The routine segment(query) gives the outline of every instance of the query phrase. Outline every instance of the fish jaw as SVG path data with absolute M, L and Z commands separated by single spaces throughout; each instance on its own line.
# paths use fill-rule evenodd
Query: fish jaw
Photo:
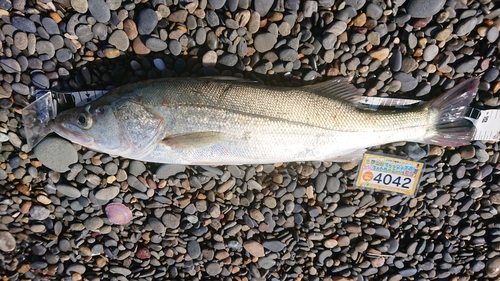
M 71 142 L 79 144 L 86 147 L 95 147 L 95 142 L 94 138 L 88 135 L 83 133 L 79 127 L 73 124 L 69 123 L 64 123 L 53 120 L 51 120 L 48 125 L 50 129 L 60 136 L 71 141 Z

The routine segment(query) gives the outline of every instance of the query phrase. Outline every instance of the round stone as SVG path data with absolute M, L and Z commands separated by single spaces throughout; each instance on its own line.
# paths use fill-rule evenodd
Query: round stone
M 351 215 L 357 210 L 357 206 L 341 206 L 334 210 L 334 212 L 335 216 L 342 217 L 347 217 Z
M 111 18 L 111 15 L 109 7 L 105 2 L 104 0 L 88 0 L 88 9 L 93 17 L 99 22 L 103 23 L 107 23 Z
M 32 83 L 38 88 L 44 89 L 48 89 L 50 86 L 50 82 L 46 75 L 42 73 L 38 72 L 34 72 L 32 76 Z
M 64 62 L 69 60 L 73 58 L 73 53 L 67 48 L 61 48 L 56 51 L 56 57 L 59 62 Z
M 158 23 L 158 17 L 155 11 L 151 9 L 144 9 L 139 12 L 138 19 L 138 33 L 142 35 L 149 35 L 154 29 Z
M 118 50 L 125 51 L 128 49 L 129 45 L 129 39 L 126 33 L 122 30 L 115 30 L 110 36 L 108 40 L 109 43 L 117 48 Z
M 120 190 L 118 186 L 111 186 L 106 188 L 98 190 L 96 194 L 95 195 L 96 199 L 106 201 L 113 199 L 119 194 Z
M 77 152 L 74 146 L 69 142 L 63 139 L 55 137 L 49 137 L 42 140 L 34 149 L 34 154 L 42 164 L 49 168 L 53 170 L 61 173 L 65 172 L 69 170 L 69 166 L 77 162 L 78 158 Z
M 0 250 L 4 252 L 11 252 L 15 249 L 16 245 L 16 241 L 12 234 L 10 232 L 6 231 L 0 231 Z
M 426 47 L 423 53 L 423 57 L 425 61 L 431 61 L 436 57 L 439 52 L 439 47 L 436 45 L 433 44 Z
M 151 37 L 146 40 L 145 45 L 148 49 L 154 52 L 159 52 L 165 50 L 168 46 L 166 42 L 158 38 L 152 37 Z
M 51 212 L 47 209 L 41 206 L 36 205 L 31 207 L 29 212 L 30 216 L 31 219 L 36 220 L 44 220 L 49 217 L 50 213 Z
M 205 67 L 213 67 L 216 65 L 218 57 L 216 52 L 212 50 L 209 50 L 203 55 L 202 60 L 202 65 Z
M 277 39 L 275 35 L 271 33 L 267 32 L 268 33 L 259 34 L 255 37 L 254 42 L 254 46 L 257 51 L 263 53 L 268 51 L 272 49 L 276 43 Z
M 99 217 L 94 217 L 87 219 L 84 224 L 86 229 L 90 230 L 91 231 L 98 231 L 104 224 L 103 220 Z
M 20 50 L 25 50 L 28 46 L 28 38 L 26 33 L 22 31 L 19 31 L 14 34 L 14 45 Z
M 55 49 L 53 45 L 50 41 L 40 40 L 36 42 L 36 50 L 38 54 L 47 54 L 51 59 L 55 54 Z
M 207 264 L 205 268 L 206 273 L 211 276 L 215 276 L 221 273 L 222 269 L 220 265 L 218 263 L 214 262 L 211 262 Z
M 87 12 L 88 8 L 88 1 L 86 0 L 71 0 L 70 3 L 74 10 L 79 13 L 83 14 Z

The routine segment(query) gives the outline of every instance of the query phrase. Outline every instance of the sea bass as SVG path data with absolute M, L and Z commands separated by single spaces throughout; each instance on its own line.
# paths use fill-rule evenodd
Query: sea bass
M 293 88 L 272 87 L 228 77 L 215 78 L 170 78 L 146 81 L 119 87 L 91 103 L 62 113 L 50 123 L 51 130 L 73 142 L 100 152 L 148 162 L 209 165 L 240 164 L 257 164 L 302 161 L 347 161 L 360 157 L 367 147 L 400 141 L 409 141 L 448 146 L 460 146 L 470 142 L 474 133 L 474 126 L 464 116 L 477 90 L 479 81 L 473 78 L 466 80 L 442 95 L 422 106 L 406 110 L 368 110 L 361 108 L 358 103 L 362 97 L 354 86 L 340 79 L 336 79 L 313 85 Z

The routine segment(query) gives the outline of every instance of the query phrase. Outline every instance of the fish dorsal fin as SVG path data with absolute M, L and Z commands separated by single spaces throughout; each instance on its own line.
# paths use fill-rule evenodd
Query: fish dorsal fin
M 335 78 L 335 79 L 319 83 L 312 85 L 304 86 L 300 89 L 307 91 L 326 97 L 350 103 L 356 105 L 362 98 L 362 96 L 358 89 L 351 84 L 347 82 L 345 78 Z
M 161 141 L 166 145 L 170 147 L 174 150 L 197 148 L 206 147 L 217 143 L 223 140 L 225 136 L 225 134 L 221 132 L 211 131 L 205 132 L 197 132 L 181 134 L 167 136 Z

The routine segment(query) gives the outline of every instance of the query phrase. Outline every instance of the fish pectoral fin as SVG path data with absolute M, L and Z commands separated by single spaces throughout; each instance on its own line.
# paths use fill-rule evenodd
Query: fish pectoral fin
M 363 155 L 366 151 L 366 149 L 361 149 L 357 150 L 354 150 L 342 155 L 326 159 L 325 161 L 338 162 L 348 162 L 359 161 L 363 156 Z
M 168 136 L 162 140 L 162 143 L 170 147 L 175 150 L 182 149 L 195 148 L 199 148 L 209 146 L 217 143 L 221 141 L 225 138 L 225 134 L 221 132 L 211 131 L 206 132 L 201 132 L 189 133 L 173 135 Z
M 336 78 L 331 80 L 311 85 L 301 87 L 301 89 L 314 93 L 318 95 L 339 100 L 356 105 L 363 98 L 361 94 L 358 89 L 348 82 L 347 82 L 345 78 Z

